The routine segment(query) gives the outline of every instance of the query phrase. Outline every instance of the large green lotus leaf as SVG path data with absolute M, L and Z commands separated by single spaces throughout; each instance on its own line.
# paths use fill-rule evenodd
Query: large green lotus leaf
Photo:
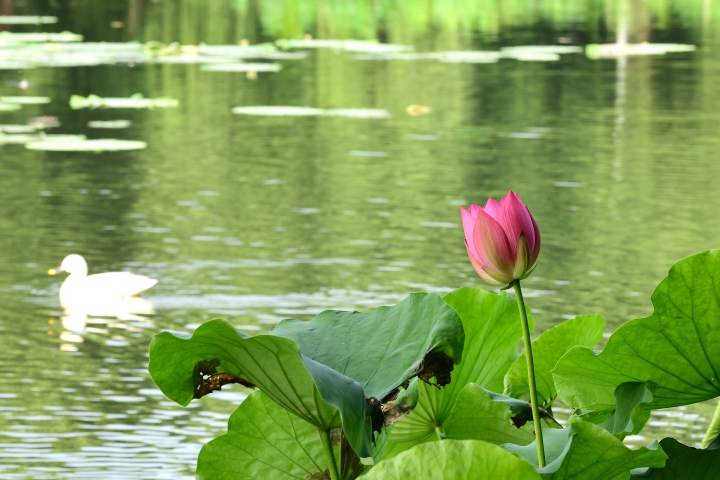
M 522 332 L 517 306 L 513 298 L 504 294 L 495 294 L 479 288 L 462 288 L 445 295 L 445 301 L 460 315 L 465 333 L 462 362 L 453 370 L 451 384 L 443 390 L 447 395 L 445 408 L 450 408 L 450 399 L 469 383 L 475 383 L 493 391 L 501 391 L 503 386 L 503 378 L 509 367 L 518 356 L 518 347 Z
M 279 406 L 261 391 L 256 391 L 249 396 L 233 413 L 229 421 L 228 432 L 205 445 L 199 455 L 197 467 L 197 478 L 202 479 L 214 480 L 247 479 L 303 479 L 321 475 L 326 469 L 324 465 L 323 445 L 315 427 Z
M 574 346 L 581 346 L 592 347 L 602 339 L 604 321 L 602 317 L 595 315 L 577 317 L 561 323 L 543 332 L 532 344 L 538 399 L 542 405 L 549 406 L 557 395 L 552 375 L 552 370 L 561 356 Z M 529 399 L 529 391 L 525 355 L 521 355 L 513 364 L 504 379 L 506 394 L 514 398 Z
M 240 383 L 259 388 L 278 404 L 299 417 L 321 429 L 327 430 L 338 425 L 338 412 L 348 441 L 359 456 L 370 456 L 371 425 L 366 410 L 366 402 L 361 385 L 338 372 L 301 354 L 297 345 L 290 339 L 269 335 L 246 336 L 238 332 L 225 320 L 212 320 L 198 327 L 189 339 L 164 332 L 156 335 L 151 342 L 149 371 L 153 379 L 167 397 L 182 405 L 187 405 L 190 401 L 218 388 L 224 383 Z
M 630 321 L 616 330 L 601 353 L 596 355 L 590 349 L 581 347 L 572 349 L 560 359 L 553 373 L 559 396 L 572 407 L 591 409 L 607 409 L 615 403 L 614 392 L 617 386 L 626 382 L 646 382 L 654 384 L 653 401 L 649 404 L 649 408 L 663 408 L 695 403 L 717 397 L 720 393 L 720 252 L 715 250 L 699 254 L 683 260 L 672 267 L 667 278 L 663 280 L 652 295 L 654 312 L 651 316 Z
M 483 388 L 475 384 L 468 384 L 461 391 L 450 414 L 443 425 L 444 431 L 447 438 L 462 439 L 473 439 L 482 440 L 497 444 L 512 442 L 530 442 L 534 436 L 528 430 L 519 428 L 514 425 L 512 419 L 512 409 L 503 401 L 493 399 Z
M 519 340 L 522 334 L 521 326 L 516 304 L 511 298 L 503 294 L 496 294 L 480 289 L 464 288 L 449 293 L 444 300 L 460 315 L 465 333 L 462 361 L 452 370 L 451 383 L 440 389 L 419 384 L 421 394 L 414 409 L 391 427 L 380 452 L 376 452 L 375 458 L 387 458 L 419 443 L 437 439 L 436 428 L 444 435 L 444 424 L 455 405 L 456 400 L 465 387 L 472 383 L 491 390 L 502 386 L 502 380 L 509 367 L 517 357 Z
M 390 459 L 380 462 L 361 478 L 369 480 L 393 480 L 422 479 L 445 480 L 470 479 L 537 480 L 541 478 L 531 465 L 499 447 L 486 442 L 475 440 L 447 440 L 440 442 L 434 442 L 418 445 Z
M 455 311 L 446 304 L 440 296 L 434 294 L 414 293 L 393 307 L 382 307 L 366 313 L 339 311 L 326 311 L 309 321 L 287 320 L 280 323 L 272 333 L 295 340 L 303 354 L 348 376 L 362 385 L 366 396 L 381 399 L 422 370 L 425 377 L 447 375 L 455 362 L 459 361 L 462 352 L 464 335 L 462 322 Z
M 718 403 L 712 419 L 701 445 L 704 448 L 708 448 L 712 444 L 716 442 L 720 437 L 720 403 Z
M 668 456 L 665 466 L 661 468 L 652 468 L 644 475 L 640 475 L 640 478 L 646 478 L 658 480 L 716 480 L 720 475 L 720 449 L 714 449 L 706 450 L 693 448 L 682 444 L 672 438 L 665 438 L 660 442 L 660 446 Z
M 622 440 L 626 435 L 639 433 L 649 419 L 651 411 L 647 406 L 653 401 L 652 385 L 638 382 L 627 382 L 618 386 L 615 391 L 616 405 L 613 410 L 596 410 L 581 414 L 581 418 L 601 426 Z
M 494 400 L 482 387 L 475 384 L 467 384 L 458 395 L 451 411 L 440 425 L 433 423 L 438 414 L 437 409 L 439 405 L 433 402 L 436 397 L 431 393 L 436 387 L 421 383 L 418 387 L 419 398 L 416 408 L 391 427 L 386 433 L 376 452 L 376 458 L 389 458 L 420 443 L 445 439 L 470 439 L 481 440 L 497 444 L 508 443 L 526 443 L 532 440 L 532 434 L 526 429 L 521 429 L 514 426 L 511 417 L 511 409 L 506 402 Z
M 561 430 L 549 429 L 544 431 L 546 458 L 546 467 L 539 470 L 545 479 L 552 480 L 614 480 L 629 479 L 633 469 L 645 467 L 662 467 L 667 456 L 660 449 L 654 450 L 643 448 L 633 450 L 625 447 L 621 441 L 601 427 L 572 417 L 568 428 Z M 538 466 L 534 441 L 526 446 L 504 445 L 505 448 L 519 455 L 533 465 Z
M 549 469 L 555 463 L 564 456 L 569 448 L 572 436 L 572 432 L 570 428 L 555 428 L 543 427 L 543 435 L 545 459 Z M 529 463 L 538 468 L 537 454 L 535 440 L 528 444 L 521 444 L 509 443 L 502 445 L 505 449 L 514 453 L 524 459 Z

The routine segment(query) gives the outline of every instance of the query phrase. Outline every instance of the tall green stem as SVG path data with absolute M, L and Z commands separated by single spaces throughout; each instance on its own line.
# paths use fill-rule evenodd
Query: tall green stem
M 320 435 L 324 448 L 328 465 L 327 465 L 331 480 L 339 480 L 341 479 L 338 468 L 338 462 L 336 461 L 332 445 L 332 439 L 331 441 L 330 431 L 317 430 Z
M 707 431 L 703 440 L 700 446 L 705 449 L 710 447 L 720 436 L 720 402 L 718 402 L 717 406 Z
M 533 357 L 529 326 L 525 304 L 519 280 L 515 280 L 512 284 L 514 289 L 522 324 L 527 368 L 530 397 L 536 443 L 538 462 L 540 467 L 545 467 L 545 461 L 544 446 L 538 406 Z

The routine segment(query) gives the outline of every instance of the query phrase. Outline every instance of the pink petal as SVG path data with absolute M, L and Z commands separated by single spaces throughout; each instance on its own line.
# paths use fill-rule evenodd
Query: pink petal
M 516 249 L 516 255 L 514 268 L 513 273 L 513 278 L 518 279 L 525 278 L 528 272 L 528 257 L 529 255 L 527 242 L 523 234 L 519 239 Z
M 528 262 L 532 269 L 537 261 L 540 251 L 541 242 L 540 229 L 531 214 L 531 219 L 535 236 L 535 240 L 534 245 L 530 246 L 529 244 L 529 262 Z
M 501 275 L 503 279 L 509 276 L 511 281 L 514 264 L 514 256 L 507 237 L 500 224 L 482 210 L 480 210 L 476 219 L 473 231 L 473 248 L 471 254 L 483 267 L 487 271 Z
M 477 215 L 479 208 L 477 205 L 471 205 L 467 210 L 461 207 L 461 215 L 466 245 L 470 249 L 474 250 L 473 233 L 474 226 Z M 478 207 L 475 209 L 472 207 Z M 475 214 L 472 214 L 474 210 Z
M 516 193 L 511 191 L 500 201 L 501 209 L 501 218 L 499 221 L 507 236 L 514 254 L 517 250 L 517 243 L 521 235 L 524 236 L 527 242 L 529 252 L 535 251 L 536 245 L 536 225 L 533 225 L 533 220 L 531 215 L 527 208 Z
M 495 275 L 491 275 L 491 273 L 488 269 L 473 258 L 468 251 L 468 255 L 471 263 L 477 274 L 487 283 L 493 285 L 503 286 L 509 284 L 511 280 L 507 280 L 498 272 L 491 272 Z
M 494 219 L 499 222 L 501 214 L 501 206 L 499 202 L 492 198 L 488 198 L 484 207 L 483 206 L 483 210 Z

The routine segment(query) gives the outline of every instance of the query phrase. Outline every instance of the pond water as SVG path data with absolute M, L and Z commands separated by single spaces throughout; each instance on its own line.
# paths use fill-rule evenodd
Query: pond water
M 0 113 L 0 124 L 24 124 L 34 117 L 56 117 L 60 125 L 47 132 L 147 142 L 145 150 L 97 153 L 32 151 L 15 144 L 0 145 L 0 478 L 191 478 L 199 446 L 225 430 L 227 417 L 245 393 L 237 387 L 182 408 L 163 398 L 146 373 L 148 341 L 160 328 L 187 332 L 204 320 L 223 316 L 250 333 L 265 330 L 284 317 L 305 318 L 326 308 L 362 309 L 392 302 L 415 290 L 442 291 L 478 283 L 465 255 L 458 206 L 515 189 L 530 206 L 543 232 L 543 252 L 536 273 L 525 282 L 530 304 L 541 329 L 579 313 L 602 313 L 611 325 L 650 313 L 649 295 L 674 260 L 719 245 L 720 57 L 720 7 L 714 2 L 635 2 L 625 11 L 610 2 L 594 2 L 591 9 L 572 1 L 500 2 L 461 2 L 454 10 L 442 2 L 422 2 L 423 9 L 385 1 L 343 7 L 333 2 L 196 1 L 134 2 L 60 2 L 3 2 L 4 14 L 55 15 L 59 23 L 39 26 L 0 26 L 12 32 L 69 31 L 85 35 L 85 40 L 234 44 L 288 38 L 357 38 L 411 45 L 419 52 L 492 50 L 511 45 L 604 43 L 626 33 L 629 41 L 677 42 L 699 46 L 696 52 L 590 60 L 584 53 L 563 54 L 558 61 L 501 60 L 493 63 L 451 63 L 428 59 L 368 58 L 368 53 L 313 49 L 305 58 L 278 60 L 281 70 L 255 73 L 207 71 L 194 64 L 131 64 L 0 69 L 0 96 L 48 96 L 51 102 Z M 62 314 L 58 299 L 59 280 L 45 272 L 72 251 L 87 256 L 91 271 L 132 270 L 161 280 L 147 295 L 157 312 L 153 315 L 112 318 Z M 697 443 L 714 404 L 658 413 L 640 443 L 671 434 Z M 271 106 L 384 109 L 391 118 L 257 116 L 232 114 L 233 106 Z M 126 97 L 136 94 L 177 99 L 178 107 L 147 109 L 70 109 L 70 96 Z M 88 128 L 88 121 L 121 121 L 120 129 Z

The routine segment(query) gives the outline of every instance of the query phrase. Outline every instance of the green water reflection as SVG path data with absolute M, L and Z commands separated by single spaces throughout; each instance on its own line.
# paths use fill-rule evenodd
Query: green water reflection
M 172 478 L 191 475 L 199 445 L 224 430 L 227 415 L 243 394 L 238 388 L 184 410 L 161 398 L 145 371 L 147 341 L 160 328 L 187 331 L 200 321 L 222 314 L 251 332 L 264 329 L 283 317 L 304 317 L 326 308 L 363 308 L 393 301 L 412 290 L 443 290 L 477 283 L 466 258 L 459 223 L 459 206 L 513 189 L 521 193 L 539 221 L 544 241 L 540 265 L 526 284 L 530 304 L 542 328 L 578 313 L 601 312 L 613 324 L 650 312 L 649 294 L 675 259 L 718 245 L 720 114 L 719 3 L 708 0 L 629 2 L 627 6 L 629 39 L 694 43 L 701 49 L 689 54 L 593 61 L 572 54 L 555 63 L 504 61 L 483 65 L 357 60 L 350 54 L 318 50 L 304 60 L 285 61 L 282 71 L 250 80 L 242 74 L 205 72 L 195 65 L 112 66 L 0 71 L 0 93 L 15 95 L 20 78 L 29 81 L 28 94 L 51 96 L 53 103 L 1 114 L 0 123 L 24 123 L 30 116 L 55 115 L 61 122 L 58 132 L 106 136 L 85 126 L 92 119 L 130 119 L 130 129 L 109 132 L 114 137 L 147 141 L 148 150 L 113 154 L 66 154 L 31 152 L 13 144 L 0 147 L 0 355 L 0 476 L 7 478 Z M 320 38 L 372 38 L 415 45 L 419 50 L 496 48 L 503 45 L 614 41 L 619 9 L 609 2 L 544 1 L 416 2 L 276 2 L 264 1 L 86 2 L 4 2 L 16 13 L 55 14 L 61 19 L 56 28 L 82 32 L 88 40 L 232 43 L 311 35 Z M 61 319 L 56 280 L 45 277 L 45 270 L 71 251 L 85 254 L 92 271 L 127 269 L 161 279 L 150 295 L 158 313 L 147 320 Z M 394 116 L 387 120 L 240 117 L 229 112 L 238 105 L 284 105 L 386 109 Z M 178 109 L 145 111 L 71 111 L 66 103 L 71 95 L 128 96 L 136 92 L 179 99 Z M 643 443 L 662 432 L 697 442 L 712 406 L 702 405 L 658 416 Z M 405 109 L 413 103 L 432 107 L 431 114 L 412 118 Z

